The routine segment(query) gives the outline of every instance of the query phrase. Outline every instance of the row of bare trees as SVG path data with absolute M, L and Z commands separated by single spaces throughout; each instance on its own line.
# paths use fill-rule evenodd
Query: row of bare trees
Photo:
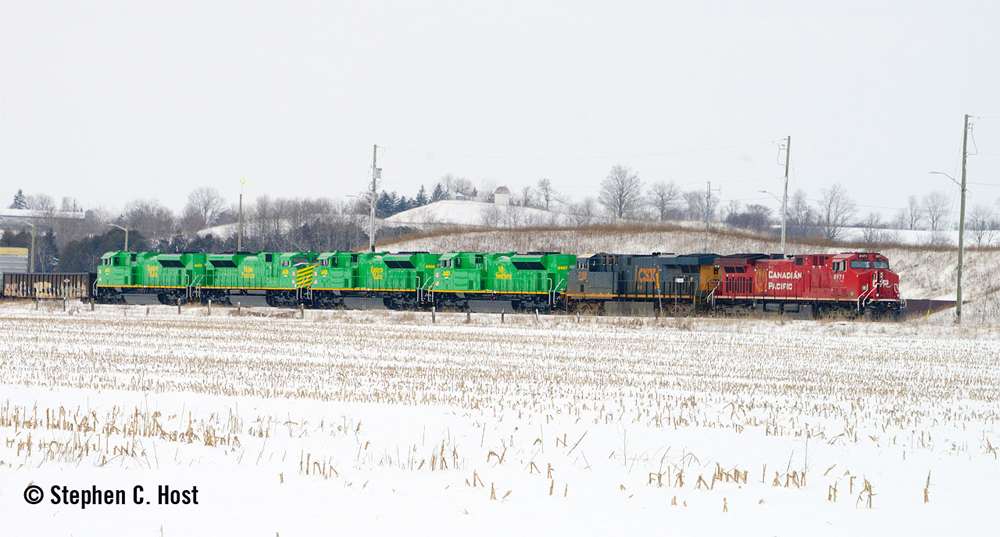
M 239 208 L 223 198 L 215 188 L 203 187 L 192 191 L 179 215 L 156 200 L 143 199 L 130 201 L 120 213 L 99 209 L 87 210 L 85 219 L 65 218 L 60 213 L 81 213 L 82 207 L 74 198 L 66 197 L 58 207 L 52 197 L 44 194 L 26 195 L 19 189 L 10 208 L 35 211 L 37 268 L 86 271 L 109 245 L 124 243 L 124 227 L 130 231 L 129 247 L 170 251 L 234 251 L 237 247 L 235 228 Z M 489 227 L 578 226 L 600 222 L 633 221 L 710 220 L 761 233 L 777 233 L 781 215 L 757 202 L 745 206 L 735 199 L 723 204 L 717 195 L 701 189 L 682 191 L 675 183 L 659 181 L 646 187 L 635 170 L 616 164 L 603 181 L 598 195 L 574 202 L 545 178 L 512 193 L 508 208 L 494 205 L 484 208 L 481 224 Z M 342 250 L 356 248 L 368 242 L 367 201 L 272 198 L 266 195 L 244 203 L 242 250 Z M 855 228 L 864 242 L 875 244 L 899 239 L 895 230 L 928 230 L 933 232 L 931 244 L 950 243 L 944 231 L 952 227 L 949 197 L 939 192 L 910 197 L 907 205 L 888 222 L 875 210 L 858 218 L 858 206 L 842 185 L 835 184 L 821 191 L 820 199 L 810 199 L 803 189 L 791 194 L 787 210 L 787 234 L 792 237 L 816 236 L 832 240 L 843 239 L 848 228 Z M 437 182 L 430 196 L 423 186 L 414 198 L 381 192 L 377 204 L 380 217 L 435 201 L 461 196 L 490 202 L 497 182 L 483 179 L 477 188 L 469 179 L 447 174 Z M 1000 240 L 1000 203 L 973 205 L 966 222 L 968 246 L 995 246 Z M 31 239 L 23 222 L 7 219 L 2 245 L 20 246 Z M 381 238 L 408 231 L 386 227 L 378 231 Z

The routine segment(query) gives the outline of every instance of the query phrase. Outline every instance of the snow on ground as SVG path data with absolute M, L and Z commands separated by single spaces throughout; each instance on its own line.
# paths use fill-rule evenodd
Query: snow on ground
M 398 213 L 387 218 L 385 222 L 389 224 L 423 227 L 432 227 L 438 225 L 487 226 L 494 227 L 521 227 L 535 225 L 570 225 L 570 216 L 566 214 L 534 208 L 509 205 L 501 206 L 491 203 L 463 200 L 443 200 Z
M 0 327 L 7 343 L 0 349 L 0 513 L 8 535 L 431 535 L 604 535 L 634 532 L 760 535 L 982 535 L 995 533 L 994 507 L 999 504 L 1000 328 L 956 327 L 918 321 L 892 323 L 711 319 L 643 319 L 516 315 L 490 315 L 438 314 L 434 325 L 427 313 L 316 311 L 242 310 L 198 307 L 132 306 L 41 305 L 0 304 Z M 125 490 L 127 505 L 52 505 L 51 486 Z M 159 485 L 198 492 L 198 505 L 157 505 Z M 43 502 L 29 506 L 22 497 L 29 484 L 42 486 Z M 149 505 L 132 503 L 136 485 Z

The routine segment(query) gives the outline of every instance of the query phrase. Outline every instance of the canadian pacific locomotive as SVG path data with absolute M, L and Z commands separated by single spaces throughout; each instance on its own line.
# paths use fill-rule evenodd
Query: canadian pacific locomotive
M 194 301 L 236 304 L 282 306 L 412 309 L 437 308 L 479 311 L 579 311 L 610 314 L 639 314 L 715 312 L 774 312 L 807 319 L 831 312 L 878 317 L 897 315 L 906 307 L 899 291 L 899 280 L 882 254 L 866 252 L 785 256 L 761 254 L 720 255 L 712 254 L 598 254 L 578 256 L 549 252 L 512 253 L 454 252 L 439 254 L 425 252 L 371 253 L 343 252 L 266 252 L 226 254 L 138 252 L 109 252 L 103 256 L 93 294 L 100 302 L 171 303 Z

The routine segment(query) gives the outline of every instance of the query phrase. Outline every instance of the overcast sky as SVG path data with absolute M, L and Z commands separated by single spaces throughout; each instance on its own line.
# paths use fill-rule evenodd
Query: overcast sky
M 16 191 L 76 197 L 86 206 L 120 207 L 134 198 L 154 198 L 179 211 L 191 189 L 210 184 L 234 202 L 246 176 L 246 197 L 340 197 L 360 191 L 369 176 L 373 144 L 378 144 L 384 187 L 410 196 L 447 173 L 519 188 L 545 177 L 576 200 L 595 195 L 613 164 L 630 165 L 646 183 L 674 181 L 685 189 L 720 187 L 721 199 L 780 206 L 759 189 L 781 194 L 783 157 L 779 166 L 776 141 L 792 135 L 792 191 L 801 187 L 815 200 L 833 183 L 843 183 L 865 212 L 876 206 L 888 217 L 910 196 L 940 189 L 957 201 L 957 187 L 931 170 L 959 174 L 963 114 L 977 115 L 974 134 L 979 153 L 969 162 L 970 189 L 971 204 L 1000 197 L 1000 2 L 600 2 L 186 2 L 0 2 L 0 204 L 7 206 Z

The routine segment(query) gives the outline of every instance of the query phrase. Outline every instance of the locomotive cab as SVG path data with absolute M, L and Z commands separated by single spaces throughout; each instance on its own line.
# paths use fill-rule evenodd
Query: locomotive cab
M 899 276 L 890 269 L 888 258 L 878 253 L 866 252 L 846 252 L 832 257 L 831 261 L 832 277 L 834 284 L 845 289 L 850 297 L 857 300 L 859 310 L 874 314 L 899 313 L 904 306 L 899 289 Z

